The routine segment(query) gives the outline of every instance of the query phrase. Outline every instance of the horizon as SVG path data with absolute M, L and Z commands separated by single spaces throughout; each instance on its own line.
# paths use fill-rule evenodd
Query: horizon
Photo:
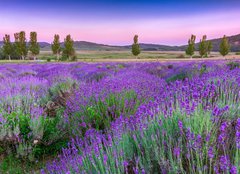
M 116 2 L 109 0 L 104 0 L 100 2 L 95 0 L 91 0 L 87 2 L 56 0 L 49 2 L 45 0 L 32 2 L 28 0 L 10 1 L 0 2 L 0 41 L 6 33 L 10 35 L 13 41 L 13 34 L 20 31 L 25 31 L 28 40 L 30 31 L 36 31 L 38 34 L 38 42 L 46 42 L 51 43 L 53 39 L 54 34 L 60 34 L 61 43 L 67 34 L 71 34 L 74 41 L 84 41 L 109 45 L 114 45 L 119 46 L 132 44 L 133 36 L 138 33 L 140 43 L 158 44 L 175 46 L 186 45 L 187 41 L 191 34 L 195 34 L 198 42 L 202 36 L 206 34 L 209 39 L 221 38 L 223 35 L 232 36 L 240 33 L 240 24 L 238 20 L 240 17 L 240 12 L 238 8 L 240 4 L 237 0 L 223 1 L 225 0 L 208 0 L 196 1 L 184 0 L 180 2 L 176 0 L 172 0 L 168 1 L 164 0 L 159 1 L 155 0 L 143 1 L 126 1 Z

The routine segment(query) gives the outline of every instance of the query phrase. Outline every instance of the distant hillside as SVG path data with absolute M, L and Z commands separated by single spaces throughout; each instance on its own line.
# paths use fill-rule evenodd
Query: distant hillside
M 94 42 L 80 41 L 75 41 L 74 46 L 76 50 L 86 50 L 105 51 L 116 51 L 129 50 L 131 49 L 131 45 L 123 46 L 115 46 L 102 44 L 92 43 Z M 140 43 L 140 46 L 143 51 L 183 51 L 185 50 L 187 46 L 186 45 L 178 46 L 172 46 L 164 45 L 152 44 Z M 231 51 L 240 51 L 240 34 L 238 35 L 236 35 L 228 37 L 231 45 Z M 219 39 L 215 39 L 211 40 L 213 45 L 213 51 L 219 51 L 219 47 L 221 40 L 221 38 L 217 38 Z M 51 50 L 51 46 L 49 43 L 45 42 L 39 42 L 41 50 L 45 51 L 49 51 Z M 4 42 L 0 41 L 0 47 L 4 44 L 2 43 Z M 197 42 L 196 47 L 197 49 L 199 44 Z M 60 44 L 63 46 L 63 43 Z
M 236 35 L 228 37 L 230 45 L 231 45 L 231 51 L 235 52 L 240 51 L 240 34 L 239 34 L 237 35 Z M 222 38 L 217 38 L 219 39 L 215 39 L 211 40 L 211 41 L 213 45 L 213 51 L 219 51 L 219 46 L 221 42 Z M 198 46 L 199 44 L 196 45 L 198 49 Z
M 181 46 L 172 46 L 164 45 L 152 44 L 140 43 L 140 46 L 141 50 L 146 51 L 181 51 L 183 50 Z M 127 50 L 131 49 L 131 45 L 127 45 L 129 46 L 124 46 L 124 48 L 129 49 Z
M 115 51 L 113 50 L 118 51 L 124 50 L 127 49 L 121 46 L 113 46 L 101 44 L 93 43 L 94 42 L 80 41 L 75 41 L 74 44 L 74 48 L 77 50 L 88 50 L 105 51 Z M 41 44 L 40 45 L 42 49 L 43 50 L 47 51 L 51 50 L 51 46 L 50 44 L 46 44 L 45 46 Z M 62 48 L 64 45 L 62 42 L 61 44 Z

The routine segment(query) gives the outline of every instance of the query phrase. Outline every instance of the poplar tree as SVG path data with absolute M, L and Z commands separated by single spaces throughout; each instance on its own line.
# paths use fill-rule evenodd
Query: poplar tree
M 221 43 L 220 44 L 220 51 L 219 51 L 222 56 L 224 57 L 228 54 L 230 50 L 230 46 L 228 40 L 228 39 L 224 34 L 224 38 L 223 36 Z
M 15 33 L 14 36 L 14 38 L 15 40 L 13 45 L 14 49 L 14 54 L 16 57 L 20 57 L 21 55 L 20 42 L 19 37 L 19 33 Z
M 29 50 L 33 56 L 34 58 L 34 60 L 36 60 L 36 56 L 39 54 L 40 50 L 39 43 L 38 45 L 37 38 L 37 33 L 35 32 L 31 32 L 30 35 Z
M 73 38 L 72 40 L 71 35 L 67 35 L 65 39 L 64 40 L 63 56 L 63 58 L 66 57 L 69 61 L 71 57 L 72 58 L 73 58 L 75 54 L 74 43 Z
M 212 50 L 213 46 L 211 41 L 208 41 L 207 44 L 207 55 L 211 55 L 210 54 Z
M 205 56 L 206 56 L 208 52 L 208 44 L 206 40 L 207 36 L 205 34 L 201 40 L 200 39 L 199 48 L 199 53 L 201 57 L 202 59 L 204 55 Z
M 14 46 L 16 50 L 16 54 L 21 57 L 22 60 L 24 60 L 27 55 L 28 51 L 27 47 L 26 40 L 25 32 L 23 31 L 19 32 L 21 33 L 15 33 L 14 35 L 15 39 L 15 43 Z
M 51 46 L 53 54 L 57 56 L 57 60 L 59 61 L 59 56 L 61 52 L 60 38 L 58 34 L 56 34 L 55 33 L 53 42 Z
M 13 47 L 10 40 L 10 35 L 8 35 L 6 34 L 4 38 L 3 36 L 3 55 L 7 57 L 8 57 L 9 60 L 11 60 L 11 55 L 13 52 Z
M 191 35 L 191 37 L 188 41 L 188 46 L 185 52 L 186 52 L 186 54 L 190 56 L 192 60 L 192 56 L 193 57 L 195 50 L 195 44 L 196 36 L 195 35 Z
M 138 42 L 138 35 L 135 35 L 133 39 L 134 43 L 132 45 L 132 54 L 137 57 L 141 52 L 139 43 Z

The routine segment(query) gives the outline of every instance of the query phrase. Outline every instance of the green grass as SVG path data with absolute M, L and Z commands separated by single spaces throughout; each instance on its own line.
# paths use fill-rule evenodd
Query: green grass
M 92 50 L 88 51 L 84 50 L 86 51 L 76 51 L 76 56 L 78 61 L 90 62 L 101 61 L 122 60 L 132 60 L 137 59 L 135 56 L 133 56 L 130 50 L 128 51 L 94 51 Z M 185 58 L 188 59 L 189 57 L 185 55 L 185 51 L 142 51 L 138 58 L 138 60 L 152 60 L 171 59 L 178 59 L 180 60 Z M 52 55 L 52 51 L 41 51 L 39 55 L 38 54 L 38 59 L 43 60 L 45 61 L 43 62 L 55 62 L 56 60 L 56 56 Z M 0 60 L 0 64 L 3 63 L 9 63 L 7 62 L 14 63 L 26 63 L 33 62 L 28 60 L 21 61 L 23 60 L 11 60 L 13 61 L 5 60 Z M 220 56 L 218 52 L 215 52 L 211 53 L 210 57 L 218 57 Z M 195 59 L 199 58 L 199 54 L 196 51 L 194 57 Z M 230 53 L 230 55 L 239 55 L 239 53 Z

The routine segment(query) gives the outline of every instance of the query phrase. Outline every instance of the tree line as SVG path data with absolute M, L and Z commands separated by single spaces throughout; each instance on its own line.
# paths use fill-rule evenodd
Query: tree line
M 39 44 L 37 40 L 37 33 L 35 32 L 30 32 L 30 38 L 29 42 L 27 42 L 26 35 L 24 31 L 20 31 L 22 32 L 16 33 L 14 35 L 14 42 L 12 43 L 10 39 L 10 35 L 6 34 L 3 38 L 3 45 L 2 49 L 3 55 L 6 58 L 10 60 L 14 59 L 18 59 L 25 60 L 28 54 L 30 53 L 30 54 L 35 61 L 40 52 L 40 48 Z M 74 60 L 76 59 L 74 46 L 74 42 L 70 35 L 67 35 L 64 41 L 63 47 L 61 47 L 60 37 L 56 34 L 53 41 L 51 45 L 52 52 L 56 57 L 58 61 L 63 60 Z
M 10 39 L 10 35 L 6 34 L 3 38 L 3 56 L 11 60 L 12 58 L 25 60 L 29 52 L 35 61 L 40 52 L 40 48 L 39 44 L 37 40 L 37 32 L 30 32 L 30 39 L 27 44 L 26 35 L 24 31 L 22 31 L 14 34 L 14 42 L 12 43 Z M 71 35 L 67 35 L 64 40 L 63 47 L 61 46 L 60 37 L 57 33 L 56 35 L 55 33 L 53 41 L 51 45 L 52 52 L 56 57 L 56 61 L 71 60 L 76 60 L 76 56 L 74 46 L 74 42 Z M 207 36 L 205 34 L 200 41 L 198 50 L 201 57 L 208 57 L 213 47 L 212 42 L 207 40 Z M 194 55 L 196 50 L 195 47 L 196 36 L 192 34 L 188 41 L 188 45 L 185 51 L 187 55 L 188 55 L 192 58 Z M 227 37 L 224 35 L 220 44 L 219 52 L 222 56 L 226 56 L 230 51 L 230 45 Z M 132 50 L 132 54 L 137 57 L 141 52 L 140 46 L 138 42 L 138 35 L 135 35 L 133 39 Z
M 201 58 L 209 56 L 212 50 L 213 46 L 211 41 L 207 41 L 207 37 L 205 34 L 200 41 L 199 44 L 198 51 L 199 49 L 199 54 L 201 57 Z M 230 52 L 230 45 L 227 37 L 224 35 L 220 44 L 219 50 L 220 54 L 224 57 Z M 191 59 L 194 55 L 196 50 L 195 49 L 195 43 L 196 37 L 195 35 L 191 35 L 190 39 L 188 41 L 188 45 L 185 51 L 186 55 L 189 55 Z M 138 35 L 135 35 L 133 39 L 132 50 L 132 54 L 137 57 L 141 52 L 140 46 L 138 42 Z
M 211 41 L 207 41 L 207 37 L 205 34 L 200 41 L 199 44 L 198 48 L 199 54 L 201 57 L 201 58 L 210 56 L 209 55 L 212 50 L 213 46 Z M 220 54 L 224 57 L 230 52 L 230 45 L 227 37 L 224 35 L 222 39 L 220 44 L 219 49 Z M 191 35 L 190 39 L 188 41 L 188 45 L 185 52 L 186 52 L 187 56 L 188 55 L 192 58 L 194 56 L 195 52 L 195 43 L 196 37 L 195 35 Z

